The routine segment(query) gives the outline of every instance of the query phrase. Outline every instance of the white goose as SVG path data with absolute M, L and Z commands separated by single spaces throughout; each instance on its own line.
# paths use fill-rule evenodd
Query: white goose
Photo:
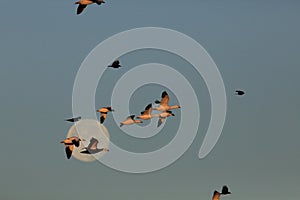
M 127 117 L 124 121 L 120 123 L 120 127 L 122 127 L 124 125 L 130 125 L 138 123 L 144 123 L 140 120 L 136 120 L 134 119 L 135 115 L 130 115 L 132 116 Z
M 67 138 L 64 140 L 59 143 L 61 143 L 65 144 L 66 148 L 65 146 L 65 151 L 68 159 L 70 159 L 70 158 L 72 154 L 73 148 L 74 150 L 74 144 L 77 147 L 79 147 L 80 143 L 80 141 L 86 141 L 83 139 L 81 139 L 75 136 L 69 138 Z
M 77 10 L 77 15 L 78 15 L 83 12 L 83 11 L 87 6 L 88 5 L 95 3 L 99 5 L 101 5 L 101 4 L 106 2 L 103 0 L 80 0 L 76 2 L 75 3 L 75 4 L 79 4 Z
M 160 104 L 159 107 L 153 108 L 153 110 L 157 110 L 162 112 L 167 111 L 178 108 L 182 108 L 179 105 L 169 106 L 169 96 L 167 92 L 165 91 L 164 91 L 161 96 L 161 101 L 156 100 L 155 102 L 156 104 Z
M 166 118 L 171 116 L 175 116 L 171 111 L 167 111 L 165 112 L 164 112 L 160 114 L 159 113 L 159 118 L 157 127 L 161 126 L 161 125 L 165 120 Z
M 159 117 L 159 114 L 152 115 L 151 113 L 152 111 L 152 105 L 151 103 L 147 105 L 144 111 L 142 111 L 140 116 L 137 116 L 137 118 L 145 120 L 148 120 L 155 117 Z

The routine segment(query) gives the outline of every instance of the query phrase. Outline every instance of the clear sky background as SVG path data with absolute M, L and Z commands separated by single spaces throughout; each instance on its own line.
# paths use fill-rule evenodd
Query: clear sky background
M 76 200 L 87 198 L 93 199 L 152 200 L 211 199 L 213 189 L 220 189 L 223 184 L 228 184 L 233 194 L 222 199 L 241 200 L 261 199 L 266 200 L 299 200 L 300 160 L 299 108 L 300 96 L 300 58 L 299 54 L 300 34 L 300 2 L 296 0 L 227 0 L 199 0 L 179 1 L 175 0 L 151 1 L 133 0 L 127 1 L 107 0 L 107 4 L 89 6 L 82 15 L 76 17 L 76 6 L 72 0 L 60 0 L 44 1 L 32 0 L 30 1 L 1 1 L 0 23 L 1 27 L 0 47 L 1 61 L 0 76 L 1 100 L 0 131 L 1 135 L 0 156 L 0 199 L 11 200 L 19 199 L 28 200 L 42 199 L 47 200 L 70 198 Z M 72 93 L 74 78 L 81 63 L 86 56 L 97 44 L 114 34 L 133 28 L 147 26 L 165 27 L 179 31 L 192 37 L 202 45 L 214 59 L 224 79 L 228 100 L 228 109 L 226 123 L 221 137 L 213 151 L 204 160 L 199 160 L 197 156 L 210 118 L 210 106 L 208 93 L 201 76 L 195 75 L 188 64 L 172 55 L 155 51 L 142 51 L 126 55 L 122 59 L 125 70 L 107 72 L 107 92 L 118 76 L 137 64 L 156 62 L 167 64 L 181 70 L 189 78 L 201 101 L 201 126 L 196 139 L 187 152 L 177 161 L 169 167 L 156 172 L 138 175 L 122 173 L 111 169 L 97 162 L 85 163 L 73 159 L 69 160 L 65 158 L 64 147 L 59 142 L 65 137 L 70 125 L 62 120 L 72 116 Z M 105 125 L 110 131 L 112 139 L 128 150 L 145 151 L 164 144 L 170 139 L 170 135 L 178 120 L 168 120 L 164 136 L 151 139 L 152 146 L 143 141 L 123 136 L 115 123 L 108 120 Z M 136 91 L 136 97 L 142 96 L 143 91 L 152 90 L 151 96 L 158 98 L 163 88 L 147 86 Z M 103 95 L 103 89 L 100 85 L 97 92 L 96 108 L 109 103 L 109 97 Z M 234 90 L 238 88 L 246 89 L 247 94 L 242 98 L 235 97 Z

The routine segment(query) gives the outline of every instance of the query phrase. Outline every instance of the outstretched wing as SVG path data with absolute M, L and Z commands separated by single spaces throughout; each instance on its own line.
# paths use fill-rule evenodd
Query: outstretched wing
M 164 117 L 160 117 L 158 121 L 158 123 L 157 127 L 158 127 L 162 126 L 160 125 L 163 124 L 166 118 Z
M 105 120 L 107 116 L 107 113 L 101 113 L 100 118 L 100 122 L 102 125 Z
M 150 115 L 152 111 L 152 104 L 151 103 L 147 105 L 144 112 L 141 113 L 145 115 Z
M 67 145 L 65 149 L 66 154 L 68 159 L 70 159 L 70 157 L 71 157 L 74 146 L 72 145 Z
M 112 66 L 119 66 L 120 63 L 119 60 L 115 60 L 112 64 Z
M 220 198 L 220 193 L 216 191 L 214 191 L 213 195 L 212 200 L 219 200 Z
M 95 0 L 96 4 L 101 5 L 103 3 L 105 3 L 104 0 Z
M 73 139 L 72 142 L 76 147 L 79 147 L 80 143 L 79 139 Z
M 132 115 L 128 117 L 127 116 L 126 120 L 134 120 L 135 115 Z
M 77 9 L 77 15 L 78 15 L 83 12 L 83 10 L 88 6 L 86 5 L 82 5 L 80 3 Z
M 65 120 L 65 121 L 72 122 L 76 122 L 80 120 L 81 119 L 80 115 L 79 117 L 71 118 Z
M 165 90 L 162 94 L 161 98 L 162 98 L 160 102 L 160 105 L 164 106 L 168 106 L 169 98 L 169 96 Z
M 222 194 L 230 194 L 230 193 L 228 188 L 225 184 L 222 189 Z
M 97 146 L 99 142 L 96 138 L 91 138 L 90 143 L 87 148 L 88 149 L 94 150 L 97 149 Z

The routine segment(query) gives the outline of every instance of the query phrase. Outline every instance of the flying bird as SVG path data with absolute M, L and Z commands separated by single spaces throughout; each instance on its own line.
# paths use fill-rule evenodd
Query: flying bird
M 76 122 L 80 120 L 81 119 L 80 115 L 79 117 L 71 118 L 65 120 L 65 121 L 72 122 Z
M 119 60 L 115 60 L 112 64 L 107 67 L 116 68 L 120 68 L 121 67 L 120 62 Z
M 112 112 L 115 110 L 111 108 L 113 107 L 103 107 L 100 109 L 96 111 L 99 112 L 100 112 L 100 122 L 102 125 L 105 119 L 106 119 L 107 115 L 108 112 Z
M 87 154 L 94 154 L 98 153 L 102 151 L 108 152 L 110 150 L 106 148 L 104 148 L 98 149 L 97 146 L 99 142 L 97 139 L 93 138 L 91 138 L 88 147 L 85 147 L 83 152 L 82 150 L 80 153 Z
M 135 120 L 134 117 L 135 119 L 135 115 L 130 115 L 132 116 L 128 116 L 124 121 L 120 123 L 120 127 L 122 127 L 124 125 L 130 125 L 138 123 L 144 123 L 140 120 Z
M 221 193 L 215 190 L 213 194 L 212 200 L 219 200 L 221 195 L 227 195 L 232 193 L 230 192 L 229 192 L 228 188 L 225 184 L 225 186 L 223 186 L 222 191 Z
M 79 147 L 80 143 L 80 141 L 86 141 L 83 139 L 81 139 L 75 136 L 67 138 L 66 139 L 60 142 L 61 143 L 65 144 L 65 151 L 68 159 L 70 159 L 71 156 L 74 148 L 74 144 L 77 147 Z
M 166 118 L 171 116 L 175 116 L 175 114 L 174 114 L 170 111 L 166 111 L 164 112 L 160 114 L 159 113 L 159 118 L 157 127 L 161 126 L 161 125 L 165 120 Z
M 101 4 L 106 2 L 103 0 L 80 0 L 76 2 L 75 3 L 75 4 L 79 4 L 77 10 L 77 15 L 78 15 L 83 12 L 83 11 L 87 6 L 88 5 L 95 3 L 98 5 L 102 5 Z
M 235 94 L 241 96 L 245 94 L 245 92 L 241 90 L 236 90 L 235 92 L 237 93 Z
M 144 111 L 142 111 L 140 116 L 137 116 L 137 118 L 145 120 L 148 120 L 155 117 L 159 117 L 159 116 L 158 114 L 154 115 L 151 114 L 152 110 L 152 105 L 151 103 L 146 106 Z
M 153 108 L 153 110 L 157 110 L 162 112 L 167 111 L 178 108 L 182 108 L 179 105 L 169 106 L 169 96 L 167 92 L 165 91 L 164 91 L 161 96 L 161 101 L 156 100 L 155 102 L 156 104 L 160 104 L 159 107 Z

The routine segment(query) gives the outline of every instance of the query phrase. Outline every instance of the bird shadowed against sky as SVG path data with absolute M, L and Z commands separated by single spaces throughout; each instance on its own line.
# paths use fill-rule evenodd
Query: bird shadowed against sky
M 213 191 L 227 184 L 232 194 L 220 198 L 231 200 L 245 200 L 262 199 L 267 200 L 298 199 L 300 172 L 300 147 L 299 121 L 300 83 L 299 79 L 300 69 L 299 47 L 300 41 L 300 1 L 290 0 L 239 0 L 218 1 L 214 0 L 192 0 L 188 1 L 166 0 L 160 2 L 135 0 L 129 1 L 106 0 L 105 4 L 88 6 L 80 15 L 76 14 L 75 0 L 63 0 L 41 1 L 33 0 L 28 2 L 6 1 L 1 2 L 0 23 L 1 27 L 0 48 L 1 57 L 0 80 L 1 139 L 0 152 L 1 161 L 0 170 L 0 199 L 45 200 L 57 200 L 70 198 L 77 200 L 86 198 L 95 199 L 124 200 L 135 199 L 150 200 L 212 199 Z M 75 76 L 82 62 L 92 49 L 102 41 L 115 34 L 129 29 L 148 26 L 169 28 L 186 34 L 202 45 L 214 60 L 223 78 L 227 96 L 227 114 L 224 128 L 220 139 L 211 153 L 203 159 L 199 160 L 198 153 L 207 129 L 211 114 L 209 93 L 203 79 L 187 61 L 173 54 L 156 50 L 143 50 L 129 53 L 120 57 L 122 67 L 117 69 L 107 68 L 97 87 L 95 111 L 104 106 L 111 106 L 110 96 L 115 82 L 126 72 L 136 66 L 145 63 L 161 63 L 171 66 L 188 78 L 199 100 L 201 111 L 200 127 L 197 136 L 192 145 L 184 155 L 169 167 L 148 174 L 131 174 L 119 172 L 109 168 L 96 161 L 87 163 L 78 161 L 74 158 L 66 159 L 64 146 L 59 142 L 65 139 L 68 131 L 72 124 L 63 120 L 73 117 L 72 110 L 72 93 Z M 110 133 L 111 140 L 125 149 L 140 152 L 152 151 L 165 145 L 175 136 L 180 120 L 180 108 L 172 111 L 176 116 L 166 119 L 164 129 L 156 136 L 146 139 L 132 138 L 122 132 L 118 124 L 113 121 L 113 113 L 109 113 L 104 123 Z M 147 105 L 160 97 L 162 91 L 167 90 L 171 97 L 170 104 L 175 105 L 180 103 L 172 91 L 160 85 L 147 85 L 139 88 L 133 95 L 129 110 L 137 116 Z M 235 96 L 236 89 L 243 90 L 247 93 L 243 96 Z M 129 116 L 124 112 L 124 119 Z M 147 122 L 138 125 L 146 126 Z

